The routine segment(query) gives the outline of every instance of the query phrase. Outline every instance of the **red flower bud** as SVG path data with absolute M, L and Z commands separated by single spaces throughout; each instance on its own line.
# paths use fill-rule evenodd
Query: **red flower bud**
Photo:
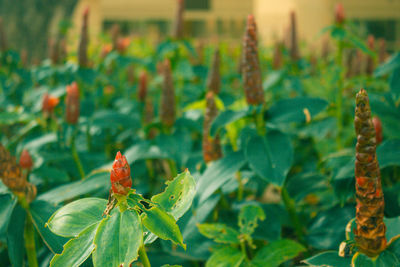
M 256 25 L 255 20 L 253 15 L 249 15 L 247 20 L 247 24 L 246 31 L 244 36 L 242 58 L 243 61 L 242 66 L 242 75 L 246 97 L 247 103 L 250 105 L 258 105 L 264 103 L 264 92 L 262 88 L 262 80 L 260 67 L 258 54 L 257 41 L 257 36 Z
M 338 24 L 343 24 L 345 19 L 345 14 L 344 9 L 342 3 L 338 3 L 335 8 L 335 22 Z
M 52 113 L 54 109 L 58 104 L 59 103 L 59 99 L 56 97 L 51 96 L 47 93 L 46 92 L 43 96 L 42 105 L 42 110 L 45 115 L 48 115 Z
M 20 157 L 19 162 L 20 166 L 24 169 L 31 169 L 33 165 L 33 162 L 29 152 L 28 151 L 24 149 L 21 154 Z
M 88 67 L 88 61 L 87 50 L 89 38 L 88 35 L 88 22 L 89 8 L 87 7 L 84 12 L 83 15 L 83 20 L 81 29 L 81 33 L 79 45 L 78 50 L 78 56 L 79 66 L 82 67 Z
M 118 38 L 117 45 L 117 50 L 120 54 L 124 54 L 129 46 L 131 41 L 129 37 L 125 37 L 123 38 Z
M 131 189 L 132 183 L 131 177 L 130 174 L 130 167 L 127 161 L 125 156 L 122 156 L 120 152 L 117 152 L 117 154 L 114 163 L 113 163 L 111 172 L 110 177 L 112 187 L 112 191 L 116 194 L 127 195 L 130 189 Z
M 146 97 L 147 93 L 147 75 L 146 71 L 142 71 L 140 74 L 139 79 L 138 98 L 140 102 L 145 102 Z
M 184 0 L 177 0 L 177 10 L 175 24 L 173 37 L 177 39 L 181 39 L 183 36 L 183 22 L 184 4 Z
M 376 144 L 379 145 L 382 141 L 383 140 L 382 125 L 381 121 L 378 116 L 374 116 L 372 119 L 372 123 L 373 122 L 376 134 Z
M 67 89 L 66 104 L 66 121 L 71 124 L 76 124 L 78 120 L 80 112 L 80 100 L 79 102 L 80 95 L 78 86 L 76 82 L 73 82 L 71 85 L 67 86 L 66 91 Z

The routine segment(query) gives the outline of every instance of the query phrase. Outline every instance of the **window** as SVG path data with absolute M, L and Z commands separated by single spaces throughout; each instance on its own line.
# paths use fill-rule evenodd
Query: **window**
M 188 10 L 209 10 L 210 8 L 210 0 L 186 0 L 184 1 L 185 5 L 185 9 Z

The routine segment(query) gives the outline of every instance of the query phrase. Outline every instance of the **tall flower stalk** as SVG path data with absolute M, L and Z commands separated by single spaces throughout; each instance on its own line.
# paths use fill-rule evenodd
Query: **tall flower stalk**
M 207 80 L 207 89 L 211 91 L 215 94 L 219 94 L 221 85 L 220 66 L 220 61 L 221 61 L 219 49 L 215 49 L 214 53 L 211 66 L 209 72 Z
M 183 26 L 184 4 L 184 0 L 177 0 L 177 7 L 175 23 L 174 28 L 173 37 L 177 39 L 182 39 L 183 37 Z
M 376 135 L 374 125 L 371 116 L 371 111 L 369 103 L 369 99 L 366 91 L 362 88 L 356 96 L 356 104 L 354 125 L 357 137 L 355 169 L 356 187 L 356 229 L 354 230 L 356 243 L 360 251 L 372 257 L 377 255 L 386 248 L 386 227 L 383 220 L 384 216 L 384 198 L 381 183 L 381 179 L 379 166 L 376 154 Z
M 203 125 L 203 157 L 205 162 L 208 162 L 216 160 L 222 157 L 222 150 L 221 150 L 219 134 L 214 137 L 210 137 L 210 130 L 212 122 L 218 114 L 218 110 L 215 101 L 214 97 L 214 93 L 211 91 L 206 94 L 206 107 Z
M 163 68 L 162 72 L 163 78 L 163 84 L 161 98 L 161 104 L 160 113 L 161 121 L 164 127 L 168 129 L 172 127 L 175 121 L 176 116 L 175 105 L 175 93 L 172 74 L 170 62 L 167 58 L 163 63 Z
M 88 32 L 88 24 L 89 8 L 86 8 L 83 14 L 80 39 L 78 50 L 78 58 L 79 66 L 82 67 L 88 67 L 88 57 L 87 52 L 89 39 Z

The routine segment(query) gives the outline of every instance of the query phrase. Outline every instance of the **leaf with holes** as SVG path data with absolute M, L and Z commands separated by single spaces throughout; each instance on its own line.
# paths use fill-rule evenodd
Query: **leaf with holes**
M 264 211 L 261 207 L 254 205 L 246 205 L 241 208 L 239 215 L 239 220 L 240 232 L 243 234 L 250 236 L 258 226 L 257 222 L 260 220 L 262 221 L 265 220 L 265 215 Z
M 216 242 L 218 243 L 235 244 L 239 244 L 240 242 L 239 237 L 238 239 L 239 233 L 239 232 L 232 228 L 224 224 L 220 223 L 209 224 L 205 223 L 206 224 L 201 224 L 197 225 L 198 228 L 200 233 L 208 238 L 212 239 Z
M 243 252 L 235 248 L 229 246 L 221 248 L 215 251 L 207 261 L 206 263 L 206 267 L 239 267 L 245 258 L 246 256 Z

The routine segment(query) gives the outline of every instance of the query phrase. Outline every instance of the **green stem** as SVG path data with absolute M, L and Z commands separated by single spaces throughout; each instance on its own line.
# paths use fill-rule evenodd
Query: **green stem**
M 305 244 L 304 237 L 303 228 L 300 222 L 300 220 L 296 212 L 295 207 L 295 203 L 294 201 L 289 195 L 286 188 L 283 186 L 281 189 L 281 193 L 282 199 L 287 210 L 292 223 L 295 229 L 295 232 L 298 239 L 301 243 Z
M 342 148 L 341 136 L 343 127 L 343 74 L 342 64 L 343 50 L 343 43 L 340 39 L 338 42 L 338 48 L 336 61 L 339 68 L 339 76 L 337 84 L 337 92 L 336 101 L 337 107 L 336 111 L 337 123 L 337 135 L 336 140 L 338 149 Z
M 85 178 L 85 173 L 83 167 L 83 166 L 79 157 L 79 155 L 76 149 L 75 140 L 76 135 L 76 131 L 74 131 L 71 138 L 71 152 L 74 160 L 79 172 L 80 176 L 82 180 Z
M 151 267 L 151 265 L 146 252 L 145 247 L 143 244 L 139 249 L 139 256 L 142 263 L 144 267 Z
M 266 132 L 264 117 L 263 110 L 264 112 L 264 108 L 263 106 L 259 112 L 255 111 L 254 112 L 254 118 L 257 131 L 257 133 L 261 136 L 265 136 Z
M 248 260 L 248 256 L 246 252 L 245 242 L 240 242 L 240 245 L 241 251 L 246 257 Z
M 90 127 L 89 122 L 87 122 L 86 129 L 86 136 L 87 148 L 89 152 L 91 149 L 91 142 Z
M 34 228 L 31 216 L 28 209 L 27 211 L 27 216 L 25 224 L 24 235 L 25 245 L 28 261 L 28 263 L 29 267 L 38 267 L 35 244 L 35 237 Z

